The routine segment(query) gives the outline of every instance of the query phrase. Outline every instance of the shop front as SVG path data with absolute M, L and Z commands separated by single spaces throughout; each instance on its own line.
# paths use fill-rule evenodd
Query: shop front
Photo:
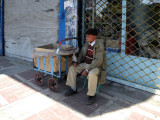
M 160 94 L 160 60 L 159 62 L 160 56 L 160 23 L 159 19 L 160 11 L 160 4 L 159 0 L 155 0 L 151 1 L 147 0 L 82 0 L 78 3 L 76 3 L 76 0 L 64 0 L 64 6 L 68 6 L 69 2 L 74 4 L 71 7 L 78 11 L 78 16 L 72 16 L 69 21 L 73 23 L 74 26 L 76 22 L 79 24 L 71 28 L 71 23 L 66 30 L 66 33 L 73 33 L 72 30 L 77 29 L 76 34 L 66 37 L 72 37 L 79 36 L 80 40 L 79 44 L 83 45 L 85 38 L 84 34 L 86 30 L 92 28 L 96 28 L 99 32 L 97 40 L 101 40 L 104 44 L 106 50 L 107 60 L 108 65 L 107 66 L 107 77 L 106 79 L 127 85 L 153 93 Z M 68 24 L 68 20 L 67 16 L 72 12 L 66 14 L 65 19 L 66 25 Z M 76 7 L 77 4 L 80 8 Z M 67 30 L 69 27 L 71 30 Z M 67 8 L 69 10 L 69 6 Z M 72 21 L 76 21 L 75 23 Z

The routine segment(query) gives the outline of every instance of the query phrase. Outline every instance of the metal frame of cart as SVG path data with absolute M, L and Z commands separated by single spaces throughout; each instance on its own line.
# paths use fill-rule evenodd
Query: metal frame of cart
M 37 57 L 38 67 L 39 68 L 35 68 L 34 66 L 34 70 L 39 72 L 40 73 L 36 73 L 35 76 L 35 80 L 37 85 L 43 85 L 44 81 L 44 74 L 51 75 L 52 77 L 48 79 L 48 86 L 50 89 L 50 90 L 54 92 L 57 91 L 58 87 L 58 83 L 57 80 L 61 78 L 62 78 L 61 65 L 61 58 L 62 56 L 66 58 L 66 72 L 63 72 L 67 74 L 68 74 L 68 56 L 72 55 L 73 54 L 65 55 L 61 55 L 57 54 L 56 57 L 58 57 L 59 69 L 59 71 L 54 73 L 53 58 L 54 60 L 53 56 L 51 57 L 50 58 L 51 72 L 48 72 L 46 66 L 46 59 L 44 56 L 43 59 L 44 70 L 41 70 L 40 67 L 40 57 Z M 70 38 L 62 39 L 59 43 L 59 48 L 58 48 L 60 52 L 60 47 L 62 42 L 64 41 L 73 40 L 71 39 L 76 39 L 77 43 L 76 47 L 78 47 L 78 42 L 76 37 L 72 37 L 74 38 Z M 66 74 L 62 74 L 64 75 Z

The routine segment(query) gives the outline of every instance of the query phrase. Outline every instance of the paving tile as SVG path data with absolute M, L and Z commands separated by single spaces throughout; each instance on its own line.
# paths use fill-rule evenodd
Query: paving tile
M 42 86 L 38 86 L 35 81 L 36 80 L 34 80 L 29 81 L 38 87 L 43 88 L 41 89 L 45 89 L 48 88 L 48 84 L 46 83 L 46 79 L 44 79 L 44 83 L 45 82 Z
M 39 116 L 35 114 L 36 115 L 33 115 L 23 120 L 42 120 Z
M 56 114 L 56 115 L 60 117 L 60 118 L 64 120 L 64 119 L 68 118 L 71 114 L 74 114 L 68 109 L 62 109 L 54 113 Z
M 128 117 L 128 119 L 126 120 L 144 120 L 145 118 L 145 116 L 141 114 L 134 112 Z
M 65 109 L 63 110 L 67 109 L 61 105 L 57 103 L 57 104 L 54 105 L 48 108 L 53 112 L 57 112 L 61 110 L 61 109 Z
M 42 91 L 48 87 L 46 86 L 39 86 L 34 84 L 30 82 L 27 82 L 23 84 L 29 87 L 38 92 Z
M 39 116 L 41 116 L 41 118 L 46 119 L 50 117 L 50 115 L 51 117 L 53 113 L 50 111 L 52 110 L 46 109 L 38 113 Z
M 160 117 L 160 112 L 147 108 L 143 106 L 139 105 L 138 108 L 142 109 L 142 110 L 152 114 L 156 116 L 156 117 Z
M 94 112 L 95 111 L 103 105 L 107 103 L 109 100 L 101 96 L 97 95 L 96 96 L 96 102 L 94 104 L 90 105 L 86 105 L 85 102 L 87 99 L 86 91 L 85 93 L 84 90 L 81 94 L 81 92 L 76 94 L 76 95 L 69 97 L 64 99 L 63 102 L 75 109 L 79 112 L 82 113 L 87 116 Z
M 0 63 L 0 65 L 4 68 L 10 67 L 15 65 L 14 64 L 7 62 L 2 62 L 4 63 Z
M 24 81 L 14 75 L 11 75 L 10 77 L 15 80 L 21 82 L 22 82 Z
M 0 93 L 1 94 L 3 95 L 1 96 L 5 97 L 3 98 L 7 100 L 5 101 L 8 101 L 10 103 L 17 101 L 18 99 L 13 93 L 7 92 L 6 93 Z
M 27 86 L 26 86 L 22 84 L 17 84 L 19 85 L 16 85 L 7 89 L 0 91 L 0 93 L 4 98 L 5 99 L 10 103 L 14 102 L 18 100 L 28 96 L 36 92 L 36 91 Z
M 17 66 L 10 67 L 5 69 L 1 69 L 0 72 L 2 74 L 8 75 L 12 75 L 17 74 L 28 69 L 28 68 L 16 65 Z
M 85 102 L 85 100 L 87 97 L 87 95 L 81 94 L 77 94 L 73 96 L 68 97 L 70 98 L 68 99 L 72 99 L 78 102 L 78 101 Z
M 144 120 L 156 120 L 154 119 L 150 119 L 152 118 L 145 117 Z
M 74 104 L 72 103 L 78 102 L 73 99 L 67 98 L 63 100 L 63 102 L 69 105 Z
M 54 115 L 51 116 L 48 118 L 44 120 L 63 120 Z
M 20 84 L 22 85 L 18 87 L 20 88 L 13 91 L 15 91 L 14 94 L 20 99 L 28 96 L 31 95 L 36 92 L 35 90 L 25 85 Z
M 0 106 L 4 106 L 9 104 L 7 100 L 0 94 Z
M 76 110 L 80 110 L 80 108 L 84 107 L 88 107 L 88 106 L 81 102 L 74 102 L 74 103 L 70 105 L 72 107 L 76 109 Z
M 84 107 L 79 108 L 78 112 L 79 110 L 79 112 L 84 114 L 84 115 L 88 116 L 97 110 L 91 108 L 87 106 L 86 108 L 86 106 Z
M 3 75 L 5 76 L 1 76 L 0 81 L 0 90 L 4 88 L 7 88 L 8 87 L 19 83 L 18 79 L 12 76 Z
M 2 68 L 6 68 L 12 66 L 14 66 L 14 64 L 10 63 L 10 61 L 6 59 L 1 57 L 0 61 L 0 65 Z
M 34 76 L 37 72 L 31 69 L 20 73 L 18 73 L 18 75 L 27 80 L 29 80 L 33 78 L 34 78 Z
M 152 119 L 147 117 L 136 119 L 135 117 L 131 117 L 126 120 L 154 120 L 156 119 Z
M 47 120 L 62 120 L 60 117 L 53 113 L 53 111 L 51 111 L 51 110 L 47 108 L 47 109 L 44 110 L 38 113 L 38 114 L 42 119 Z M 62 116 L 64 113 L 61 113 Z
M 123 101 L 121 100 L 115 100 L 115 101 L 119 106 L 126 107 L 127 107 L 131 105 L 124 100 Z
M 0 63 L 10 62 L 9 61 L 9 60 L 3 57 L 0 58 Z
M 86 95 L 87 93 L 87 88 L 84 88 L 83 90 L 79 92 L 79 94 Z
M 83 120 L 77 116 L 73 114 L 72 114 L 65 120 Z
M 98 109 L 102 106 L 108 102 L 109 102 L 109 99 L 103 97 L 99 95 L 96 95 L 96 102 L 93 104 L 89 106 L 94 109 Z

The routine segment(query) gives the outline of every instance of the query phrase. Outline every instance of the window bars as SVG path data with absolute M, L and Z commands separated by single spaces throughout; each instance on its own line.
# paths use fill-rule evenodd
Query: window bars
M 83 34 L 87 30 L 91 28 L 96 28 L 99 32 L 97 39 L 103 41 L 105 46 L 107 55 L 108 67 L 107 71 L 109 76 L 116 78 L 122 79 L 124 80 L 153 88 L 160 88 L 160 70 L 159 72 L 160 65 L 159 61 L 160 57 L 160 4 L 159 0 L 100 0 L 82 0 L 83 2 L 82 28 Z M 85 40 L 85 34 L 82 39 Z

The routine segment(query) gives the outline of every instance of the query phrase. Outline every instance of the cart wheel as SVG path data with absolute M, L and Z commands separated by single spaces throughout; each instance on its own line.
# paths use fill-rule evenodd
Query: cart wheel
M 35 81 L 37 85 L 42 86 L 44 82 L 43 77 L 44 76 L 39 73 L 36 73 L 35 76 Z
M 53 92 L 56 92 L 58 89 L 58 83 L 56 79 L 54 78 L 49 78 L 48 81 L 48 85 L 49 89 Z

